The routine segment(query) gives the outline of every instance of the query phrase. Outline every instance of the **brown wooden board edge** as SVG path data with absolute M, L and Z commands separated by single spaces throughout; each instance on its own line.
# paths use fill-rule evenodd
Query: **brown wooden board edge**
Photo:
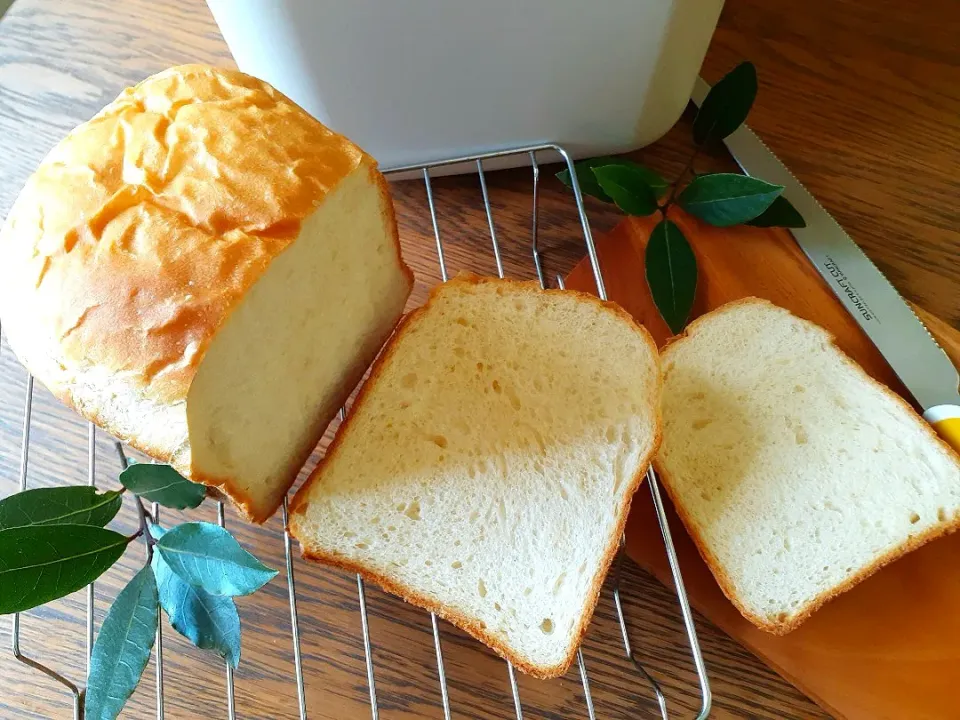
M 840 348 L 856 359 L 872 375 L 912 403 L 909 394 L 873 344 L 820 277 L 787 230 L 747 228 L 723 229 L 711 228 L 680 212 L 670 214 L 690 240 L 702 271 L 692 318 L 726 302 L 751 295 L 767 298 L 818 324 L 823 324 L 837 336 Z M 660 346 L 672 335 L 652 304 L 644 277 L 642 255 L 654 218 L 626 218 L 611 231 L 594 239 L 609 300 L 619 303 L 653 334 Z M 656 559 L 638 549 L 649 537 L 631 543 L 630 526 L 657 524 L 651 499 L 636 498 L 628 527 L 626 553 L 667 587 L 675 587 L 665 551 Z M 843 711 L 807 684 L 805 680 L 748 640 L 748 649 L 789 682 L 836 717 L 846 717 Z M 960 331 L 919 307 L 912 307 L 954 364 L 960 365 Z M 697 593 L 688 590 L 692 605 L 731 637 L 744 642 L 741 618 L 728 600 L 730 613 L 711 612 L 697 601 Z M 567 277 L 566 287 L 597 293 L 589 258 L 583 258 Z M 795 296 L 814 299 L 809 303 L 778 303 L 783 286 L 769 285 L 785 276 L 805 290 Z M 675 544 L 693 544 L 668 497 L 663 499 Z M 732 266 L 740 269 L 745 280 L 723 288 L 711 287 L 710 275 L 718 273 L 725 277 Z M 830 316 L 825 324 L 817 312 L 818 307 Z M 730 253 L 729 263 L 717 262 L 717 257 L 725 258 Z M 763 273 L 749 273 L 755 267 L 763 267 Z M 789 272 L 777 272 L 785 266 L 793 267 Z M 754 282 L 760 275 L 769 282 Z M 755 250 L 757 255 L 745 261 Z

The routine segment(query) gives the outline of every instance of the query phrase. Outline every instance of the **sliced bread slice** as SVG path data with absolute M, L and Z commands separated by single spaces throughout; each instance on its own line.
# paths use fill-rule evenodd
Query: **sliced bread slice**
M 957 457 L 903 400 L 872 379 L 836 347 L 827 331 L 767 302 L 752 298 L 729 304 L 697 320 L 663 351 L 664 384 L 663 399 L 664 439 L 654 465 L 688 530 L 726 595 L 750 621 L 770 633 L 785 634 L 795 628 L 820 606 L 907 552 L 960 526 L 960 465 Z
M 324 460 L 293 500 L 290 524 L 307 557 L 359 572 L 388 590 L 453 622 L 532 675 L 549 678 L 566 672 L 593 612 L 604 576 L 616 551 L 631 501 L 659 441 L 659 371 L 657 351 L 651 337 L 617 306 L 574 291 L 542 291 L 536 284 L 462 276 L 436 288 L 426 306 L 408 316 L 387 347 Z

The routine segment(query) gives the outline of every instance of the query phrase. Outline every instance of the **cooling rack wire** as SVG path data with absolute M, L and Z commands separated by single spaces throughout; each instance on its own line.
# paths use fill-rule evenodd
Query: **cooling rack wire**
M 498 276 L 505 276 L 484 169 L 484 162 L 504 159 L 528 161 L 533 172 L 531 249 L 538 279 L 542 287 L 548 286 L 538 245 L 538 223 L 539 155 L 548 154 L 563 161 L 571 172 L 574 199 L 598 295 L 604 301 L 607 297 L 581 191 L 576 180 L 571 157 L 566 150 L 556 144 L 543 144 L 390 169 L 384 173 L 389 176 L 421 174 L 425 186 L 442 280 L 447 281 L 448 275 L 431 180 L 431 170 L 456 166 L 473 166 L 478 174 Z M 707 719 L 711 705 L 711 694 L 705 666 L 655 473 L 651 467 L 645 484 L 652 496 L 700 689 L 701 705 L 697 720 Z M 301 653 L 293 550 L 289 533 L 284 530 L 283 539 L 299 717 L 303 720 L 308 718 Z M 623 539 L 614 570 L 613 597 L 626 655 L 656 696 L 661 720 L 669 720 L 666 699 L 658 683 L 634 657 L 620 595 L 620 577 L 623 560 Z M 55 670 L 30 657 L 20 646 L 20 613 L 12 616 L 12 653 L 17 660 L 55 680 L 71 693 L 75 720 L 82 718 L 83 689 Z M 364 581 L 358 574 L 356 580 L 372 720 L 380 720 Z M 28 374 L 25 394 L 19 476 L 19 489 L 25 490 L 27 485 L 34 378 Z M 444 720 L 452 719 L 438 617 L 430 612 Z M 161 623 L 158 627 L 154 650 L 156 670 L 155 678 L 156 718 L 164 719 L 163 636 Z M 583 689 L 586 714 L 589 720 L 597 720 L 583 651 L 578 649 L 576 660 Z M 94 588 L 92 584 L 86 588 L 86 646 L 88 663 L 94 640 Z M 504 660 L 517 720 L 523 720 L 523 709 L 514 666 Z M 95 451 L 96 429 L 91 422 L 88 426 L 88 461 L 87 484 L 95 487 L 96 459 Z M 236 719 L 233 669 L 225 663 L 228 720 Z M 126 468 L 127 458 L 118 442 L 116 446 L 121 466 Z M 225 527 L 224 505 L 218 502 L 218 523 Z M 288 510 L 286 498 L 282 506 L 282 523 L 286 529 Z M 159 522 L 159 508 L 155 502 L 152 508 L 153 517 Z M 556 284 L 563 288 L 563 278 L 557 275 Z M 344 419 L 346 410 L 340 409 L 340 420 Z

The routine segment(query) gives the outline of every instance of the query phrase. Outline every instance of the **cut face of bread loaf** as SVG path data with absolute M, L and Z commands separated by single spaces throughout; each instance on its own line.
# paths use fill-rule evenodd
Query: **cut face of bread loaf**
M 618 546 L 630 502 L 659 440 L 659 373 L 656 349 L 649 335 L 617 307 L 580 293 L 542 290 L 534 284 L 468 277 L 453 280 L 436 289 L 426 306 L 407 317 L 385 351 L 323 462 L 294 499 L 290 525 L 308 557 L 357 571 L 416 604 L 434 611 L 475 636 L 526 672 L 545 678 L 562 674 L 570 664 L 594 608 L 603 579 Z
M 822 604 L 910 550 L 960 525 L 960 469 L 957 458 L 902 399 L 870 378 L 834 345 L 828 332 L 765 301 L 750 299 L 727 305 L 697 320 L 662 352 L 664 440 L 655 463 L 680 516 L 727 596 L 758 627 L 780 635 L 794 629 Z
M 241 73 L 194 65 L 170 69 L 130 89 L 54 148 L 25 186 L 0 234 L 0 316 L 11 346 L 30 371 L 58 397 L 118 437 L 161 461 L 169 462 L 190 479 L 220 488 L 252 519 L 262 521 L 274 512 L 320 435 L 393 328 L 411 288 L 412 276 L 400 259 L 391 199 L 373 160 L 346 139 L 328 130 L 267 84 Z

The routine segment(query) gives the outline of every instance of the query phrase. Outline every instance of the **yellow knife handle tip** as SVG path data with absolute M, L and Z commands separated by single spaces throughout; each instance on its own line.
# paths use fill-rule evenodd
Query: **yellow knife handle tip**
M 955 452 L 960 453 L 960 406 L 952 405 L 939 405 L 924 411 L 924 418 L 927 419 L 943 440 L 953 448 Z

